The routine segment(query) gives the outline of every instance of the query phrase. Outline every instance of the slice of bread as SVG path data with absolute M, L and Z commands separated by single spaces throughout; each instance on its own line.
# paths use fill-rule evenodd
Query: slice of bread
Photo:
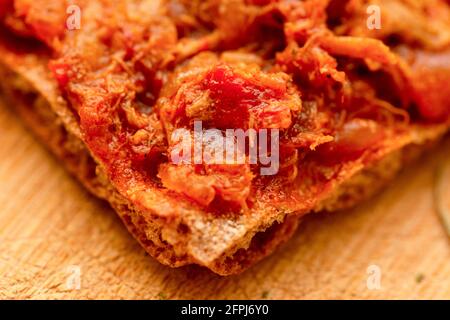
M 222 275 L 238 274 L 269 254 L 293 235 L 300 220 L 305 214 L 324 210 L 331 211 L 350 207 L 374 194 L 394 178 L 401 168 L 418 154 L 444 135 L 449 128 L 448 124 L 428 125 L 411 125 L 407 131 L 398 134 L 385 143 L 384 147 L 369 158 L 360 159 L 344 164 L 334 178 L 319 188 L 312 189 L 308 197 L 296 202 L 295 206 L 271 206 L 268 199 L 260 199 L 248 214 L 233 216 L 214 216 L 196 208 L 174 201 L 156 190 L 149 190 L 145 199 L 133 199 L 119 192 L 108 177 L 103 167 L 86 146 L 76 117 L 68 106 L 48 72 L 46 59 L 32 54 L 16 54 L 4 48 L 0 48 L 0 75 L 9 81 L 2 81 L 3 92 L 10 106 L 17 111 L 31 129 L 81 182 L 88 189 L 96 196 L 109 202 L 122 219 L 129 230 L 150 255 L 162 263 L 174 267 L 196 263 Z M 291 195 L 294 200 L 297 192 L 293 187 Z

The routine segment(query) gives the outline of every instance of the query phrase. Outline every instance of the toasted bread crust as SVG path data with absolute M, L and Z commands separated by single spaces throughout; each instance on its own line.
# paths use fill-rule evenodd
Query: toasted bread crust
M 199 260 L 189 250 L 189 228 L 181 224 L 175 225 L 157 215 L 149 217 L 118 193 L 108 180 L 100 165 L 94 159 L 79 137 L 73 133 L 76 129 L 67 127 L 45 98 L 37 92 L 33 103 L 26 103 L 15 96 L 10 86 L 3 86 L 3 91 L 9 103 L 23 119 L 27 125 L 50 150 L 62 161 L 68 170 L 72 174 L 94 195 L 107 201 L 115 209 L 130 232 L 140 243 L 148 253 L 162 263 L 172 267 L 178 267 L 194 263 L 202 265 L 221 275 L 228 275 L 240 273 L 263 258 L 269 255 L 280 245 L 293 235 L 304 212 L 282 216 L 280 222 L 275 222 L 266 229 L 262 229 L 257 232 L 250 232 L 231 245 L 228 250 L 205 263 Z M 410 154 L 418 154 L 431 142 L 436 140 L 445 133 L 445 129 L 433 127 L 426 131 L 416 133 L 416 139 L 406 146 L 393 150 L 372 164 L 362 167 L 330 190 L 315 206 L 311 211 L 334 211 L 351 207 L 376 193 L 393 179 L 403 166 L 413 158 Z M 4 77 L 21 77 L 3 66 L 0 73 Z M 166 240 L 169 233 L 176 239 L 176 246 L 172 245 Z M 20 81 L 28 81 L 22 77 Z
M 194 263 L 194 259 L 184 252 L 176 252 L 173 246 L 162 240 L 162 229 L 165 221 L 158 221 L 158 217 L 154 216 L 149 221 L 119 194 L 108 181 L 101 168 L 91 156 L 89 152 L 78 137 L 66 129 L 62 122 L 52 110 L 47 102 L 40 97 L 36 99 L 34 106 L 15 98 L 9 87 L 3 86 L 3 97 L 13 108 L 38 138 L 53 154 L 59 158 L 70 173 L 74 176 L 93 194 L 99 198 L 107 201 L 119 215 L 131 234 L 136 238 L 146 251 L 160 262 L 172 267 L 178 267 Z M 220 261 L 215 261 L 208 267 L 220 275 L 226 275 L 238 273 L 274 251 L 278 245 L 289 239 L 295 233 L 299 220 L 296 216 L 291 216 L 281 223 L 276 223 L 267 231 L 255 236 L 249 248 L 237 252 L 232 256 L 225 257 Z M 0 68 L 0 75 L 13 75 L 4 69 Z

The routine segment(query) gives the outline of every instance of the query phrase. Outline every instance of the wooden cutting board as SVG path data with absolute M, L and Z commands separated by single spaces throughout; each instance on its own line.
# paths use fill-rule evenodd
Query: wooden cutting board
M 426 156 L 420 163 L 407 169 L 383 194 L 351 211 L 332 214 L 311 216 L 302 225 L 294 238 L 271 256 L 241 275 L 223 278 L 198 267 L 171 269 L 161 265 L 146 254 L 127 232 L 113 211 L 104 203 L 90 196 L 26 130 L 11 112 L 0 105 L 0 299 L 27 299 L 112 299 L 329 299 L 392 298 L 425 299 L 450 298 L 450 242 L 433 208 L 432 185 L 439 153 Z

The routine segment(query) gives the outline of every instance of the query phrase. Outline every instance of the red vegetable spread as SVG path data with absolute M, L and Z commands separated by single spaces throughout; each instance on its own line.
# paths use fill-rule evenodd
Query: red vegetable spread
M 450 5 L 445 1 L 386 0 L 376 1 L 381 7 L 383 28 L 372 30 L 366 26 L 368 1 L 356 0 L 92 0 L 67 1 L 39 0 L 0 0 L 1 28 L 20 42 L 37 41 L 50 51 L 49 68 L 63 96 L 69 103 L 79 122 L 84 140 L 96 159 L 103 165 L 115 187 L 124 194 L 151 187 L 209 210 L 239 213 L 252 206 L 257 193 L 264 189 L 275 202 L 280 189 L 287 188 L 299 179 L 331 179 L 327 172 L 343 164 L 370 156 L 396 133 L 406 131 L 415 124 L 447 122 L 450 112 L 449 86 L 450 80 Z M 273 176 L 260 175 L 261 163 L 251 163 L 249 151 L 243 150 L 243 163 L 172 163 L 170 154 L 181 147 L 194 148 L 172 138 L 177 129 L 183 129 L 195 139 L 194 124 L 202 120 L 202 130 L 216 129 L 223 133 L 228 129 L 253 130 L 257 133 L 272 129 L 279 130 L 279 171 Z M 68 30 L 66 24 L 69 5 L 77 5 L 81 11 L 80 29 Z

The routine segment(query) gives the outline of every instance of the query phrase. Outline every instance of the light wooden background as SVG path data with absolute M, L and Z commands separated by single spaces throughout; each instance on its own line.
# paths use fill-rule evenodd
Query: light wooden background
M 146 255 L 121 224 L 113 211 L 105 204 L 88 195 L 79 184 L 66 174 L 61 165 L 35 141 L 15 116 L 2 105 L 0 109 L 0 299 L 54 299 L 58 298 L 115 299 L 201 299 L 209 298 L 228 299 L 319 299 L 400 298 L 425 299 L 450 298 L 450 243 L 433 209 L 432 184 L 438 154 L 430 155 L 418 164 L 410 168 L 381 195 L 350 212 L 312 216 L 302 225 L 294 238 L 273 255 L 241 275 L 222 278 L 198 267 L 189 267 L 173 270 L 161 265 Z M 369 266 L 376 266 L 381 272 L 381 288 L 370 290 L 367 285 Z M 80 290 L 76 289 L 76 277 L 80 271 Z

